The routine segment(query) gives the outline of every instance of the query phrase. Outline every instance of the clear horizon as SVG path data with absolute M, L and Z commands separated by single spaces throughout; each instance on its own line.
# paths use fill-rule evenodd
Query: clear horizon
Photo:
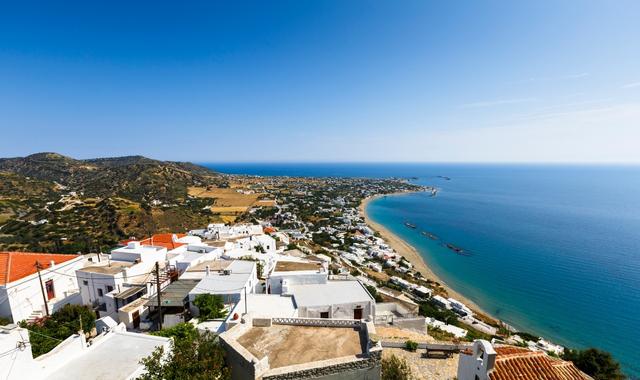
M 307 3 L 293 1 L 214 3 L 199 1 L 183 6 L 166 2 L 37 4 L 26 2 L 5 4 L 0 15 L 0 117 L 0 157 L 14 157 L 48 150 L 77 158 L 140 155 L 163 160 L 202 162 L 253 163 L 340 162 L 635 165 L 640 163 L 640 48 L 631 42 L 640 39 L 640 2 L 627 0 L 610 3 L 594 1 L 559 3 L 548 0 L 524 3 L 489 1 L 460 4 L 421 1 L 368 3 L 364 1 Z

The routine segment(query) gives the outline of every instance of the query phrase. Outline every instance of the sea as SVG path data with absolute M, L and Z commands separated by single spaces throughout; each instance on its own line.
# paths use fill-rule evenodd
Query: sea
M 367 210 L 370 217 L 415 247 L 435 273 L 450 286 L 475 302 L 486 311 L 520 330 L 544 337 L 556 343 L 575 348 L 595 347 L 610 352 L 621 364 L 626 374 L 640 378 L 640 166 L 487 165 L 437 164 L 328 164 L 281 164 L 212 163 L 204 165 L 224 173 L 277 176 L 405 178 L 417 184 L 435 186 L 439 190 L 435 197 L 422 193 L 382 197 L 370 203 Z M 460 248 L 462 252 L 453 251 L 447 244 Z M 405 223 L 415 224 L 416 229 L 408 228 Z

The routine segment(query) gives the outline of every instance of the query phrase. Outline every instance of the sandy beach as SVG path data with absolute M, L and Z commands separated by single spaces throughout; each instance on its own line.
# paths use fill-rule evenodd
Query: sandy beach
M 472 301 L 457 292 L 450 287 L 430 269 L 426 262 L 416 249 L 383 226 L 375 222 L 367 215 L 366 210 L 367 205 L 373 200 L 384 195 L 378 195 L 366 198 L 362 201 L 359 207 L 360 214 L 364 217 L 365 221 L 374 231 L 378 232 L 387 243 L 399 254 L 407 259 L 424 277 L 440 283 L 447 292 L 449 296 L 462 302 L 472 309 L 475 313 L 479 313 L 491 318 L 491 315 L 485 311 Z M 390 195 L 396 195 L 405 193 L 387 194 Z

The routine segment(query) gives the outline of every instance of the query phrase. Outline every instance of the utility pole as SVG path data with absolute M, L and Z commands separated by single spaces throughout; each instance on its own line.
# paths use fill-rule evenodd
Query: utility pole
M 162 313 L 161 304 L 160 283 L 160 275 L 159 264 L 157 261 L 155 265 L 156 279 L 156 285 L 158 308 L 158 320 L 159 330 L 163 329 L 162 328 Z
M 40 284 L 42 294 L 46 313 L 46 316 L 49 316 L 48 300 L 47 299 L 45 292 L 44 286 L 42 282 L 41 274 L 40 269 L 40 265 L 38 261 L 37 260 L 35 266 L 36 266 Z
M 244 314 L 246 315 L 248 311 L 247 310 L 247 291 L 245 286 L 244 291 L 244 300 L 245 312 Z

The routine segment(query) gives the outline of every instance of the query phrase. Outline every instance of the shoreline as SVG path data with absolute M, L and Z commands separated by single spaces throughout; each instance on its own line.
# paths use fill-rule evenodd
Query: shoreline
M 372 201 L 385 196 L 392 196 L 412 193 L 410 192 L 399 192 L 388 194 L 371 196 L 363 199 L 358 208 L 360 214 L 364 219 L 366 224 L 375 231 L 379 233 L 384 240 L 400 255 L 406 258 L 423 277 L 438 282 L 447 293 L 449 297 L 454 298 L 468 306 L 474 313 L 482 315 L 496 322 L 500 321 L 474 302 L 452 288 L 431 270 L 426 261 L 414 247 L 382 225 L 372 220 L 366 211 L 368 204 Z

